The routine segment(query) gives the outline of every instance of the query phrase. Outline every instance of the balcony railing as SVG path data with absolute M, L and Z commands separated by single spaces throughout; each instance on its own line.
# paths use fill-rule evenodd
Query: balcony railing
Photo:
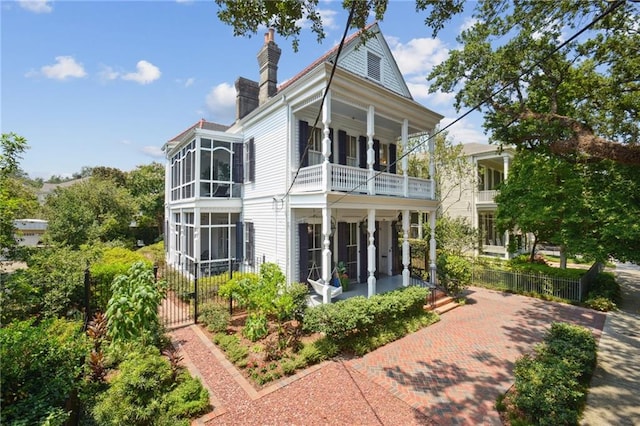
M 375 172 L 373 180 L 372 191 L 370 191 L 369 170 L 356 167 L 334 164 L 329 164 L 329 173 L 328 191 L 351 192 L 365 194 L 404 197 L 405 176 L 396 174 Z M 302 168 L 298 174 L 292 189 L 292 193 L 301 193 L 323 191 L 322 172 L 322 163 Z M 407 198 L 433 199 L 432 180 L 411 177 L 407 177 Z
M 495 190 L 485 190 L 483 191 L 478 191 L 478 195 L 477 200 L 478 203 L 495 203 L 495 197 L 499 191 Z

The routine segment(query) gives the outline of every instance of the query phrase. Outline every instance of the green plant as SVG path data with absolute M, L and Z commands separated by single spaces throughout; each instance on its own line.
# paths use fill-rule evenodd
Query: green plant
M 608 272 L 601 272 L 596 277 L 589 290 L 585 304 L 588 307 L 602 311 L 608 311 L 617 309 L 617 305 L 620 301 L 621 293 L 619 284 L 617 283 L 613 274 Z
M 2 424 L 45 424 L 48 418 L 50 424 L 63 424 L 69 416 L 64 404 L 79 388 L 85 359 L 91 345 L 81 329 L 81 323 L 52 318 L 36 325 L 32 320 L 14 322 L 0 329 L 0 388 L 2 404 Z
M 516 361 L 514 370 L 515 378 L 515 391 L 512 400 L 518 410 L 522 412 L 527 421 L 541 425 L 568 425 L 577 424 L 581 405 L 585 398 L 589 380 L 595 366 L 596 356 L 596 341 L 588 329 L 570 324 L 553 323 L 543 342 L 536 349 L 534 355 L 526 355 Z
M 102 425 L 120 425 L 124 424 L 135 425 L 170 424 L 200 413 L 208 409 L 209 403 L 207 393 L 198 380 L 192 378 L 187 374 L 178 374 L 176 381 L 169 362 L 157 353 L 134 353 L 129 354 L 126 360 L 121 363 L 118 373 L 110 382 L 111 386 L 98 399 L 93 411 L 96 421 Z
M 262 314 L 256 314 L 250 313 L 247 317 L 242 331 L 243 335 L 252 341 L 257 341 L 264 337 L 268 334 L 268 322 L 266 316 Z
M 448 292 L 455 296 L 459 295 L 471 282 L 472 274 L 472 269 L 471 262 L 462 256 L 458 255 L 441 252 L 437 258 L 437 267 L 438 277 L 441 283 L 444 285 Z
M 230 319 L 230 315 L 227 307 L 221 305 L 221 304 L 213 302 L 214 303 L 207 303 L 202 306 L 199 313 L 199 321 L 205 325 L 209 331 L 216 333 L 225 331 L 229 325 Z
M 126 275 L 120 275 L 115 278 L 111 287 L 112 295 L 108 303 L 106 314 L 108 321 L 108 333 L 113 342 L 119 342 L 135 340 L 140 340 L 144 345 L 157 341 L 160 334 L 160 325 L 158 315 L 158 307 L 162 299 L 162 294 L 156 285 L 153 274 L 149 266 L 142 262 L 136 262 L 131 266 Z

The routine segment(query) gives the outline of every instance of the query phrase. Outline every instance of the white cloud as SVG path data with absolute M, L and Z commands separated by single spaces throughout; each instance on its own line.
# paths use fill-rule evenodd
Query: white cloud
M 460 32 L 467 30 L 471 28 L 478 22 L 479 22 L 478 19 L 468 16 L 470 17 L 466 17 L 460 27 Z
M 141 152 L 151 157 L 156 158 L 163 158 L 164 156 L 164 152 L 163 154 L 162 150 L 160 146 L 151 145 L 153 146 L 144 146 L 141 150 Z
M 408 75 L 419 73 L 425 75 L 429 73 L 434 66 L 444 61 L 448 56 L 449 50 L 439 38 L 421 38 L 413 39 L 405 44 L 400 43 L 397 38 L 389 39 L 394 43 L 392 47 L 392 52 L 402 73 Z
M 464 118 L 457 122 L 447 129 L 449 135 L 455 142 L 464 143 L 488 143 L 488 135 L 485 134 L 480 124 L 475 123 L 467 118 Z M 457 119 L 453 117 L 444 117 L 439 124 L 442 129 Z
M 86 76 L 87 74 L 82 64 L 77 62 L 72 56 L 56 56 L 56 63 L 51 65 L 46 65 L 40 68 L 40 71 L 30 71 L 25 75 L 28 77 L 32 77 L 41 75 L 47 78 L 61 80 L 65 80 L 69 78 L 81 78 Z
M 49 13 L 53 10 L 52 6 L 48 0 L 19 0 L 18 2 L 21 7 L 31 12 L 36 13 Z
M 236 91 L 234 86 L 227 83 L 222 83 L 214 87 L 213 87 L 206 97 L 206 106 L 213 115 L 213 120 L 220 123 L 232 122 L 234 120 L 235 112 L 235 105 Z
M 99 77 L 101 81 L 110 81 L 119 78 L 120 74 L 119 72 L 115 71 L 112 67 L 106 66 L 103 65 L 101 70 L 98 74 Z
M 127 73 L 121 76 L 122 80 L 134 81 L 141 84 L 148 84 L 160 78 L 161 74 L 160 69 L 151 63 L 145 60 L 140 60 L 136 66 L 136 72 Z

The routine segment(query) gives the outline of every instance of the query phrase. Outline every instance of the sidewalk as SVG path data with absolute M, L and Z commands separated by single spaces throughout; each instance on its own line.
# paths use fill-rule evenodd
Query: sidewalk
M 599 343 L 598 356 L 598 364 L 594 373 L 583 417 L 582 425 L 587 426 L 618 425 L 640 425 L 640 353 L 640 267 L 632 264 L 618 264 L 615 273 L 622 287 L 623 303 L 619 311 L 608 313 Z

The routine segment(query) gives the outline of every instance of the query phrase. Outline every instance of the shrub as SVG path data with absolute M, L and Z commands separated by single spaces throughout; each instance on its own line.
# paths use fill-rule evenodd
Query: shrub
M 85 359 L 90 347 L 89 341 L 82 332 L 80 323 L 57 319 L 50 319 L 36 325 L 31 320 L 12 323 L 0 330 L 0 385 L 2 401 L 2 416 L 3 424 L 45 424 L 48 418 L 50 424 L 63 424 L 69 416 L 64 408 L 66 400 L 78 389 Z
M 109 287 L 116 276 L 126 274 L 130 267 L 137 262 L 143 262 L 146 266 L 151 267 L 153 263 L 139 251 L 134 251 L 121 247 L 112 247 L 104 250 L 99 261 L 91 265 L 90 270 L 91 276 L 96 286 L 105 287 Z
M 472 276 L 472 269 L 471 262 L 465 258 L 461 256 L 444 252 L 441 252 L 437 258 L 437 271 L 439 280 L 451 294 L 456 295 L 460 294 L 471 282 Z
M 417 315 L 422 309 L 429 290 L 415 285 L 405 288 L 382 294 L 375 295 L 368 299 L 360 296 L 351 298 L 331 304 L 327 304 L 307 309 L 305 314 L 303 326 L 305 331 L 320 332 L 335 340 L 342 340 L 354 334 L 365 334 L 372 330 L 376 324 L 385 323 L 393 319 L 406 318 Z
M 200 308 L 198 320 L 206 326 L 209 331 L 216 333 L 225 331 L 228 327 L 230 320 L 230 315 L 227 307 L 214 302 L 205 304 Z
M 209 408 L 208 394 L 199 381 L 191 377 L 187 373 L 179 374 L 177 380 L 173 380 L 172 368 L 167 360 L 158 354 L 134 352 L 128 356 L 126 360 L 121 363 L 118 374 L 111 380 L 111 385 L 105 393 L 99 397 L 93 411 L 96 421 L 102 425 L 120 425 L 125 424 L 132 425 L 173 424 L 183 419 L 202 413 Z
M 621 297 L 620 285 L 616 282 L 614 274 L 607 272 L 601 272 L 596 277 L 589 290 L 585 304 L 588 307 L 602 311 L 607 311 L 616 309 Z
M 517 409 L 521 411 L 529 422 L 542 425 L 566 425 L 577 424 L 581 406 L 585 398 L 589 379 L 595 367 L 596 357 L 596 342 L 588 329 L 570 324 L 554 323 L 541 345 L 537 347 L 534 356 L 526 355 L 515 362 L 515 393 L 513 401 Z

